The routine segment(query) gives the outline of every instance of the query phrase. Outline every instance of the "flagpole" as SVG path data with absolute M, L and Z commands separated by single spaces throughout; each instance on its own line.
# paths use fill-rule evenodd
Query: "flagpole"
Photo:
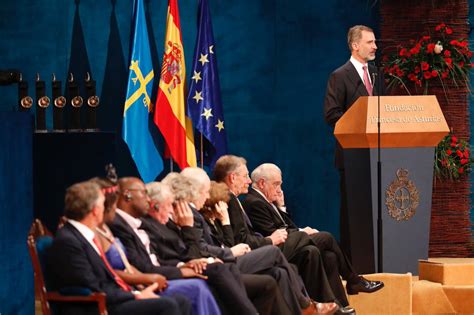
M 200 134 L 200 161 L 201 167 L 203 170 L 203 136 L 201 132 Z

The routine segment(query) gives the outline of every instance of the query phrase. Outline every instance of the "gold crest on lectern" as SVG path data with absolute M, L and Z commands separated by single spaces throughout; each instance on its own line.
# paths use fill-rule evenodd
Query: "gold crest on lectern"
M 406 221 L 415 215 L 419 202 L 419 193 L 413 181 L 408 179 L 409 173 L 407 169 L 401 168 L 397 170 L 397 178 L 390 185 L 386 191 L 386 199 L 385 203 L 388 209 L 389 216 L 398 221 Z

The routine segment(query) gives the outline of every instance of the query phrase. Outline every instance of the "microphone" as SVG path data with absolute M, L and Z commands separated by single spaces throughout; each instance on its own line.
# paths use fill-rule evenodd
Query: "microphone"
M 378 74 L 377 72 L 373 72 L 372 75 L 372 80 L 371 84 L 372 88 L 372 95 L 374 95 L 374 91 L 376 79 Z M 377 94 L 379 94 L 378 91 Z

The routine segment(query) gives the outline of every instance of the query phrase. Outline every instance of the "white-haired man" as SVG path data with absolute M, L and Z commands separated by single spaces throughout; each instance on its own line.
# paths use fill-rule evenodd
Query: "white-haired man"
M 257 167 L 251 174 L 252 186 L 243 202 L 243 206 L 253 225 L 256 230 L 264 235 L 270 235 L 273 231 L 283 227 L 287 230 L 289 234 L 299 231 L 304 231 L 314 243 L 321 252 L 326 272 L 328 278 L 334 293 L 339 300 L 344 301 L 347 299 L 339 276 L 341 275 L 343 279 L 347 281 L 347 292 L 350 294 L 356 294 L 360 292 L 364 292 L 369 293 L 377 291 L 383 287 L 383 283 L 379 281 L 369 281 L 357 274 L 353 269 L 349 261 L 340 248 L 337 242 L 331 234 L 327 232 L 319 232 L 318 230 L 308 227 L 302 229 L 298 228 L 286 213 L 276 206 L 284 207 L 284 203 L 283 192 L 281 188 L 282 182 L 282 174 L 280 169 L 275 164 L 265 163 Z

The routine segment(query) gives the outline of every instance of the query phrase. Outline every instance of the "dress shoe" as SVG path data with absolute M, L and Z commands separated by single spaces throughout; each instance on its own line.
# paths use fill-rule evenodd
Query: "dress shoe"
M 340 306 L 339 307 L 335 312 L 334 314 L 337 315 L 355 315 L 356 313 L 355 309 L 349 306 L 344 306 L 346 307 Z
M 321 303 L 313 301 L 311 301 L 310 305 L 304 309 L 302 311 L 302 315 L 332 315 L 337 310 L 338 306 L 334 303 Z
M 346 288 L 349 295 L 355 295 L 359 293 L 360 292 L 371 293 L 379 290 L 384 287 L 384 283 L 380 281 L 370 281 L 361 276 L 360 275 L 359 280 L 359 281 L 355 283 L 347 284 Z

